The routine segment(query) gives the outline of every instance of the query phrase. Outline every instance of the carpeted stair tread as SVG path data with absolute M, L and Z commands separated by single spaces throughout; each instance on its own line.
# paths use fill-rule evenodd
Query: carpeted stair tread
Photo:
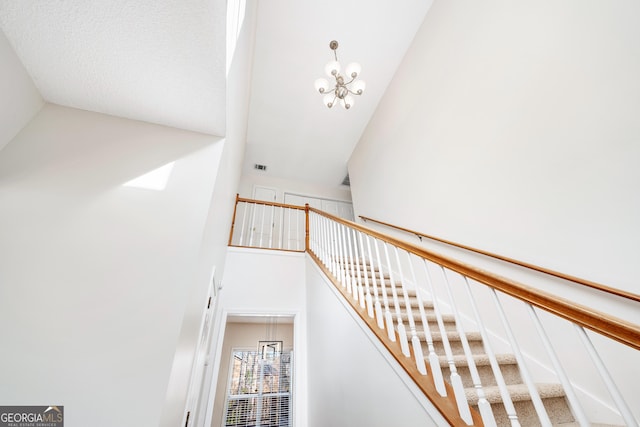
M 419 305 L 419 301 L 418 301 L 417 297 L 408 297 L 409 303 L 412 309 L 416 309 Z M 387 297 L 388 304 L 390 309 L 395 308 L 395 302 L 393 299 L 391 294 L 388 294 Z M 406 306 L 405 301 L 403 296 L 399 295 L 398 298 L 399 307 L 402 309 Z M 433 304 L 428 301 L 422 301 L 423 308 L 433 309 Z M 384 309 L 384 300 L 382 296 L 379 297 L 381 303 Z
M 497 361 L 499 365 L 509 364 L 516 364 L 517 360 L 513 354 L 499 354 L 495 356 Z M 474 354 L 473 359 L 476 366 L 486 366 L 490 365 L 490 360 L 487 354 Z M 455 366 L 458 367 L 468 366 L 468 358 L 464 355 L 454 355 L 453 358 Z M 448 367 L 448 360 L 446 356 L 439 356 L 440 367 Z
M 426 320 L 431 329 L 438 329 L 437 319 L 435 314 L 429 313 L 425 313 Z M 455 327 L 455 317 L 452 315 L 443 315 L 442 318 L 443 322 L 446 325 Z M 420 328 L 422 324 L 422 318 L 419 310 L 412 310 L 412 317 L 417 324 L 419 322 Z M 407 314 L 403 311 L 401 314 L 402 321 L 406 321 L 408 318 Z
M 564 397 L 565 393 L 561 385 L 552 383 L 538 383 L 536 386 L 541 399 L 559 397 Z M 525 401 L 532 400 L 527 386 L 525 384 L 506 385 L 513 402 Z M 490 403 L 501 403 L 502 400 L 498 386 L 488 386 L 483 388 L 485 396 Z M 477 393 L 475 388 L 471 387 L 465 389 L 465 394 L 470 405 L 476 405 L 478 401 Z
M 482 341 L 482 337 L 480 332 L 466 332 L 465 335 L 468 341 L 475 341 L 480 342 Z M 449 341 L 461 341 L 460 334 L 454 330 L 446 331 L 446 335 Z M 442 341 L 443 335 L 438 331 L 436 332 L 431 332 L 431 336 L 434 342 Z M 423 341 L 426 339 L 424 331 L 417 331 L 417 336 Z M 410 340 L 411 338 L 411 332 L 407 329 L 407 335 Z

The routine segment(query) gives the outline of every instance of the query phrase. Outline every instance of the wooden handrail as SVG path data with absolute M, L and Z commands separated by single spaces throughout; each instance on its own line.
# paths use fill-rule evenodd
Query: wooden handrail
M 236 200 L 236 207 L 239 202 L 244 202 L 254 204 L 272 206 L 286 208 L 301 210 L 305 210 L 304 206 L 293 205 L 267 201 L 249 199 L 237 197 Z
M 430 239 L 436 241 L 483 255 L 546 274 L 565 280 L 569 281 L 607 293 L 629 299 L 640 303 L 640 295 L 611 287 L 595 282 L 573 276 L 542 267 L 489 252 L 440 238 L 420 232 L 398 226 L 363 216 L 359 216 L 362 220 L 373 222 L 421 237 L 425 237 Z
M 399 248 L 440 265 L 532 305 L 638 350 L 640 350 L 640 326 L 602 312 L 572 302 L 540 290 L 466 264 L 402 240 L 384 234 L 351 221 L 346 220 L 310 207 L 309 211 L 350 227 L 383 241 L 393 244 Z

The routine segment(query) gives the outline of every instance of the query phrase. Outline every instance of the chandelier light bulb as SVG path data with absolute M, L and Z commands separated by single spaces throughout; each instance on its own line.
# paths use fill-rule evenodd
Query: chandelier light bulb
M 347 65 L 345 72 L 347 79 L 353 79 L 357 77 L 360 73 L 361 72 L 361 68 L 360 64 L 356 62 L 353 62 Z
M 365 81 L 361 80 L 358 80 L 353 83 L 353 89 L 352 89 L 355 94 L 360 95 L 363 93 L 366 87 L 366 85 Z
M 341 68 L 339 62 L 337 61 L 330 61 L 330 62 L 326 64 L 325 69 L 326 74 L 330 77 L 333 77 L 339 74 Z
M 317 78 L 314 85 L 316 90 L 320 93 L 324 93 L 328 90 L 329 86 L 329 82 L 326 79 L 322 78 Z
M 345 97 L 340 100 L 340 104 L 346 109 L 350 109 L 353 105 L 355 101 L 354 97 L 350 95 L 346 95 Z
M 356 62 L 349 63 L 345 71 L 344 75 L 340 74 L 341 68 L 337 55 L 338 41 L 332 40 L 329 46 L 333 53 L 334 59 L 325 65 L 325 73 L 329 76 L 329 80 L 322 78 L 315 79 L 314 86 L 317 92 L 324 95 L 323 102 L 328 108 L 332 108 L 338 101 L 344 109 L 350 109 L 354 104 L 355 99 L 354 95 L 358 96 L 362 94 L 366 86 L 365 82 L 357 79 L 361 72 L 361 66 Z
M 328 108 L 332 108 L 335 100 L 336 98 L 335 94 L 331 93 L 327 93 L 323 98 L 323 102 Z

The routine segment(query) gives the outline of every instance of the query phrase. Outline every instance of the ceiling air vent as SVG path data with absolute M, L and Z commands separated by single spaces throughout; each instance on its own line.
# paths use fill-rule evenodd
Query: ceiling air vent
M 343 180 L 341 185 L 350 186 L 350 179 L 348 173 Z
M 254 164 L 254 169 L 262 171 L 266 171 L 267 167 L 266 165 L 258 164 Z

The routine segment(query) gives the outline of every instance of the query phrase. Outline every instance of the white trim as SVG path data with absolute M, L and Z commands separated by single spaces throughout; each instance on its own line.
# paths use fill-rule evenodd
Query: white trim
M 183 415 L 183 425 L 189 427 L 196 424 L 196 418 L 202 409 L 200 406 L 201 400 L 201 396 L 204 386 L 203 382 L 206 377 L 207 371 L 207 359 L 210 351 L 211 335 L 212 329 L 214 325 L 214 318 L 217 290 L 215 284 L 215 274 L 216 268 L 214 264 L 211 271 L 206 302 L 202 314 L 192 366 Z M 187 424 L 187 414 L 191 412 L 192 417 L 190 417 Z M 204 332 L 207 327 L 208 331 Z M 202 336 L 206 333 L 206 337 Z

